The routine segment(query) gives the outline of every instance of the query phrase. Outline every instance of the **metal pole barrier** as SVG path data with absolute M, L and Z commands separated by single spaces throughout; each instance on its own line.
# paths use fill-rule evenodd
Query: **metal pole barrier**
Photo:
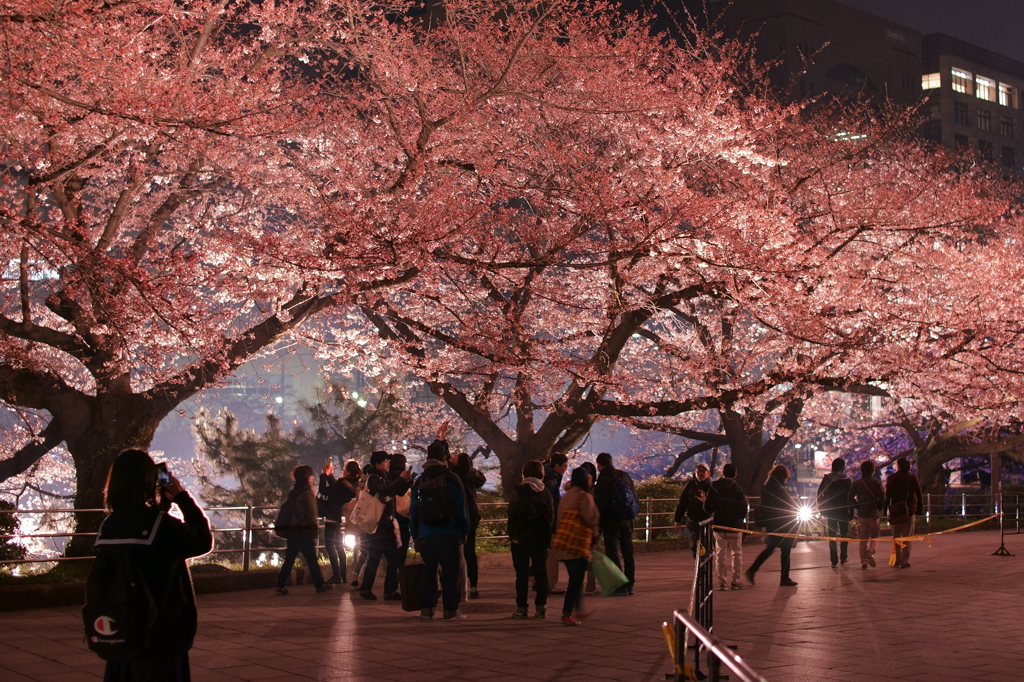
M 966 491 L 961 493 L 962 498 L 961 501 L 961 506 L 962 518 L 965 522 L 967 515 L 966 508 Z
M 708 679 L 712 682 L 720 682 L 720 668 L 721 662 L 717 655 L 712 650 L 708 649 L 707 653 Z
M 1004 515 L 1002 511 L 1002 500 L 1000 500 L 999 524 L 1000 528 L 1000 537 L 1001 543 L 999 549 L 992 553 L 995 556 L 1014 556 L 1005 548 L 1004 525 Z
M 245 519 L 243 535 L 243 571 L 250 571 L 250 558 L 252 518 L 252 503 L 246 505 Z
M 646 517 L 645 540 L 646 544 L 651 542 L 651 529 L 652 525 L 651 516 L 652 511 L 651 498 L 647 498 L 646 503 Z
M 685 668 L 685 657 L 687 646 L 686 629 L 682 620 L 678 619 L 674 619 L 675 644 L 674 677 L 674 682 L 688 682 L 684 678 L 682 672 Z
M 931 520 L 931 494 L 927 492 L 926 497 L 926 524 L 930 526 Z
M 1016 533 L 1020 534 L 1020 512 L 1019 494 L 1015 494 L 1015 513 Z

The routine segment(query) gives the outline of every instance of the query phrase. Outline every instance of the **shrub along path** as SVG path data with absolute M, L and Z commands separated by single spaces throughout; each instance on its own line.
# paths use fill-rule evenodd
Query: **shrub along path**
M 473 612 L 464 620 L 424 622 L 392 603 L 362 601 L 346 587 L 316 596 L 311 586 L 297 586 L 288 597 L 277 597 L 268 589 L 199 596 L 200 628 L 191 656 L 193 680 L 335 680 L 352 679 L 405 681 L 515 679 L 569 682 L 598 679 L 649 682 L 662 680 L 671 667 L 659 625 L 687 601 L 692 567 L 688 551 L 638 555 L 636 597 L 589 599 L 598 612 L 581 627 L 565 627 L 557 619 L 561 598 L 553 596 L 548 620 L 513 621 L 510 617 L 515 602 L 510 568 L 485 569 L 481 579 L 482 600 L 468 604 Z M 1024 603 L 1019 584 L 1024 558 L 1024 536 L 1008 536 L 1007 546 L 1017 557 L 993 557 L 999 534 L 978 532 L 936 538 L 931 549 L 920 543 L 914 546 L 911 569 L 899 570 L 884 566 L 861 572 L 853 546 L 851 565 L 832 570 L 824 544 L 801 544 L 794 552 L 794 577 L 800 588 L 778 588 L 778 558 L 771 559 L 758 575 L 758 586 L 735 592 L 715 592 L 716 632 L 771 682 L 881 680 L 1000 681 L 1019 677 L 1020 613 Z M 4 682 L 98 680 L 104 665 L 86 650 L 77 607 L 0 613 L 0 679 Z M 750 564 L 758 547 L 745 547 L 745 565 Z

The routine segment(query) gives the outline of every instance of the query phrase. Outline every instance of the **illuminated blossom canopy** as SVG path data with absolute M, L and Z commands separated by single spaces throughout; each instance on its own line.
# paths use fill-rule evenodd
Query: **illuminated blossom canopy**
M 424 380 L 499 455 L 506 483 L 516 480 L 523 462 L 573 448 L 598 419 L 671 420 L 699 413 L 773 414 L 820 387 L 946 392 L 938 384 L 952 361 L 974 370 L 994 347 L 1000 376 L 1016 362 L 1011 308 L 989 309 L 979 293 L 1012 270 L 1000 250 L 1012 231 L 1011 192 L 1001 181 L 909 139 L 908 113 L 781 104 L 758 83 L 768 82 L 744 46 L 701 34 L 682 46 L 652 34 L 643 20 L 599 5 L 582 10 L 554 3 L 457 0 L 423 15 L 374 3 L 107 3 L 19 0 L 4 5 L 0 68 L 3 163 L 0 190 L 3 307 L 0 322 L 0 400 L 23 419 L 8 435 L 0 479 L 24 472 L 62 442 L 76 463 L 77 507 L 98 507 L 107 464 L 125 446 L 146 447 L 160 421 L 186 399 L 288 336 L 298 336 L 336 364 L 391 378 L 411 372 Z M 981 404 L 1006 386 L 963 378 Z M 963 266 L 973 253 L 996 261 L 983 272 Z M 1012 308 L 1016 277 L 999 300 Z

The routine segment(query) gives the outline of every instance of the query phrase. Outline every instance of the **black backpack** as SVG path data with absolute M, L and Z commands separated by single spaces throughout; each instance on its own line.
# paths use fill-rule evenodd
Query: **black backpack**
M 290 538 L 294 533 L 295 519 L 296 497 L 290 494 L 281 507 L 274 525 L 274 531 L 276 536 L 286 539 Z
M 531 489 L 522 504 L 522 518 L 526 521 L 532 523 L 542 523 L 546 524 L 550 522 L 551 518 L 549 511 L 549 507 L 544 498 L 544 491 L 539 493 Z
M 132 558 L 133 549 L 125 544 L 100 548 L 86 583 L 86 603 L 82 610 L 87 646 L 104 660 L 113 661 L 134 660 L 150 656 L 150 636 L 158 615 L 158 606 L 139 566 Z
M 455 506 L 449 493 L 447 483 L 448 473 L 446 472 L 440 475 L 427 477 L 422 475 L 418 480 L 419 496 L 419 518 L 426 526 L 443 526 L 454 520 L 455 514 Z
M 633 521 L 639 514 L 639 501 L 629 481 L 625 477 L 619 476 L 617 471 L 616 475 L 612 482 L 612 509 L 615 516 L 619 521 Z

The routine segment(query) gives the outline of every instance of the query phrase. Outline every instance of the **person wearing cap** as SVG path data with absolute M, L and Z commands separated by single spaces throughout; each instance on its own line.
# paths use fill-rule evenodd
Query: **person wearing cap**
M 687 526 L 690 536 L 691 550 L 695 559 L 697 550 L 697 540 L 700 534 L 700 522 L 710 518 L 710 513 L 705 510 L 704 503 L 711 486 L 711 471 L 705 463 L 696 463 L 694 477 L 683 488 L 675 511 L 674 526 L 676 530 L 680 530 L 684 516 L 688 519 Z
M 404 562 L 404 557 L 398 557 L 398 539 L 396 532 L 394 519 L 395 509 L 395 496 L 403 495 L 410 488 L 411 472 L 406 470 L 396 479 L 389 481 L 390 455 L 383 451 L 376 451 L 371 454 L 370 463 L 373 468 L 367 478 L 365 493 L 375 495 L 385 505 L 378 524 L 373 532 L 366 535 L 367 559 L 360 588 L 360 597 L 369 600 L 377 600 L 376 595 L 372 591 L 377 571 L 382 557 L 386 560 L 384 591 L 384 599 L 389 601 L 400 600 L 401 596 L 398 590 L 398 566 Z

